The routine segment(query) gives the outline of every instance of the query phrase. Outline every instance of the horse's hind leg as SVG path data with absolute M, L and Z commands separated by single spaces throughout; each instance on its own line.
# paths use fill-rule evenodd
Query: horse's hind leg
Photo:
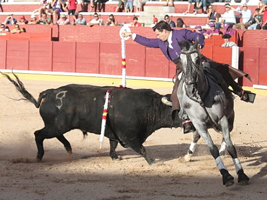
M 66 138 L 65 139 L 64 135 L 59 135 L 61 136 L 57 136 L 57 138 L 64 146 L 66 150 L 69 154 L 72 154 L 72 149 L 70 144 Z
M 193 134 L 193 141 L 191 143 L 186 155 L 184 156 L 184 160 L 188 162 L 190 161 L 192 156 L 193 156 L 193 154 L 195 151 L 197 142 L 199 141 L 200 137 L 199 133 L 196 131 L 194 131 Z

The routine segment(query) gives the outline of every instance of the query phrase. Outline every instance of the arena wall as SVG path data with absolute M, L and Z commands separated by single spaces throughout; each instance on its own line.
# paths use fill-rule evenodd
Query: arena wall
M 29 70 L 38 71 L 69 72 L 117 75 L 121 75 L 121 39 L 119 36 L 119 31 L 121 27 L 106 27 L 70 26 L 59 26 L 25 25 L 26 33 L 50 32 L 50 42 L 44 42 L 38 41 L 38 38 L 31 39 L 31 38 L 26 39 L 22 34 L 13 34 L 12 39 L 8 40 L 2 40 L 0 35 L 0 53 L 1 69 Z M 267 85 L 267 59 L 264 54 L 267 41 L 264 38 L 264 31 L 256 30 L 258 31 L 238 31 L 233 40 L 238 43 L 243 43 L 243 47 L 240 48 L 240 56 L 239 67 L 251 76 L 253 83 L 244 79 L 240 80 L 243 86 L 253 86 L 253 84 L 262 85 Z M 138 77 L 172 78 L 175 74 L 175 65 L 164 57 L 159 49 L 146 48 L 136 43 L 130 39 L 126 41 L 126 55 L 127 75 Z M 203 54 L 216 61 L 224 63 L 231 64 L 231 49 L 220 47 L 223 42 L 220 36 L 212 36 L 212 39 L 206 39 L 206 45 L 203 50 Z M 130 29 L 136 33 L 152 38 L 156 37 L 151 28 L 141 27 L 134 27 Z M 253 40 L 258 46 L 253 46 Z M 53 39 L 59 41 L 52 41 Z

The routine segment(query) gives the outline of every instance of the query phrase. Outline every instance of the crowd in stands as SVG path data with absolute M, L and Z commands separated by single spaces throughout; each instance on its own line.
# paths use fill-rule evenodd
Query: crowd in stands
M 224 30 L 228 35 L 233 35 L 235 29 L 246 29 L 253 30 L 260 29 L 267 30 L 267 0 L 259 0 L 258 8 L 256 8 L 254 12 L 251 11 L 246 3 L 241 6 L 233 7 L 227 1 L 224 5 L 225 11 L 224 13 L 217 13 L 212 3 L 214 0 L 188 0 L 188 9 L 182 14 L 187 15 L 190 11 L 191 7 L 194 1 L 194 14 L 197 14 L 201 10 L 207 17 L 207 23 L 205 27 L 209 30 L 205 30 L 200 26 L 196 26 L 194 31 L 200 31 L 207 39 L 213 35 L 217 35 L 221 34 L 220 28 Z M 107 1 L 103 0 L 40 0 L 41 7 L 33 12 L 31 19 L 26 20 L 25 16 L 21 16 L 19 19 L 15 19 L 12 14 L 8 15 L 3 23 L 5 27 L 11 24 L 21 25 L 26 24 L 38 24 L 47 25 L 51 24 L 64 25 L 87 25 L 91 27 L 94 26 L 115 26 L 122 25 L 115 18 L 114 14 L 110 14 L 108 18 L 105 22 L 100 18 L 96 11 L 93 15 L 93 19 L 87 22 L 82 13 L 85 5 L 90 6 L 90 11 L 99 4 L 103 4 Z M 116 12 L 120 10 L 123 5 L 124 12 L 133 12 L 133 6 L 137 9 L 141 9 L 143 4 L 145 4 L 147 0 L 137 0 L 139 5 L 135 4 L 135 0 L 119 0 L 119 1 L 114 11 Z M 172 21 L 169 15 L 165 15 L 164 20 L 172 27 L 187 27 L 182 18 L 178 18 L 176 22 Z M 138 22 L 138 18 L 134 16 L 132 21 L 129 26 L 139 27 L 143 25 Z M 158 18 L 153 16 L 151 28 L 158 22 Z M 165 6 L 174 6 L 173 0 L 167 0 Z M 81 4 L 82 10 L 77 11 L 77 4 Z

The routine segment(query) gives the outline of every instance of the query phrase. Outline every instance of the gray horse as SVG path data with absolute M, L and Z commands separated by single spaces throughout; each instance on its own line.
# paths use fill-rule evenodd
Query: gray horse
M 202 65 L 200 58 L 200 54 L 198 50 L 198 40 L 193 44 L 186 41 L 182 43 L 178 42 L 181 49 L 181 53 L 180 57 L 183 70 L 183 74 L 181 80 L 177 93 L 181 108 L 180 113 L 186 112 L 191 120 L 197 132 L 193 135 L 196 142 L 199 138 L 199 134 L 204 140 L 208 146 L 212 155 L 216 161 L 217 166 L 222 176 L 224 186 L 229 186 L 234 184 L 234 178 L 229 173 L 224 165 L 219 153 L 218 149 L 214 144 L 210 135 L 207 129 L 209 128 L 213 128 L 217 131 L 221 131 L 222 135 L 227 147 L 227 149 L 233 160 L 238 177 L 238 182 L 244 185 L 248 183 L 249 179 L 243 170 L 237 155 L 236 150 L 230 138 L 230 133 L 233 128 L 234 119 L 233 100 L 231 93 L 228 89 L 223 89 L 210 77 L 204 74 L 205 69 Z

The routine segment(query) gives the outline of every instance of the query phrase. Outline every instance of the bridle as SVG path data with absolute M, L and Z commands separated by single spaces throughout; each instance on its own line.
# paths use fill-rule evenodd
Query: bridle
M 209 119 L 213 122 L 213 127 L 214 125 L 215 130 L 219 130 L 219 125 L 213 120 L 212 119 L 209 114 L 205 106 L 203 101 L 206 97 L 209 91 L 209 86 L 207 86 L 208 89 L 206 90 L 204 96 L 202 101 L 202 99 L 197 97 L 196 91 L 192 94 L 190 95 L 186 89 L 186 95 L 192 100 L 198 103 L 202 106 L 206 113 Z M 189 57 L 191 54 L 196 53 L 199 55 L 199 51 L 197 50 L 192 50 L 194 51 L 186 52 L 182 52 L 181 50 L 181 54 L 182 54 L 186 55 L 187 59 L 187 60 L 191 60 L 193 66 L 197 74 L 201 75 L 199 67 L 192 61 L 191 57 Z M 185 81 L 183 82 L 187 85 L 193 84 L 191 83 L 186 83 Z M 206 76 L 205 75 L 206 83 L 208 83 Z M 183 77 L 184 81 L 185 80 L 185 74 Z M 198 82 L 197 80 L 196 83 Z M 204 92 L 203 90 L 202 92 Z
M 196 64 L 196 63 L 193 62 L 191 58 L 192 57 L 189 57 L 191 54 L 196 53 L 199 55 L 199 51 L 197 50 L 192 50 L 194 51 L 186 52 L 182 52 L 181 50 L 181 54 L 182 54 L 186 55 L 187 59 L 187 60 L 191 60 L 192 65 L 197 73 L 198 74 L 200 75 L 199 68 Z M 185 82 L 186 85 L 189 85 L 193 83 L 189 83 Z

